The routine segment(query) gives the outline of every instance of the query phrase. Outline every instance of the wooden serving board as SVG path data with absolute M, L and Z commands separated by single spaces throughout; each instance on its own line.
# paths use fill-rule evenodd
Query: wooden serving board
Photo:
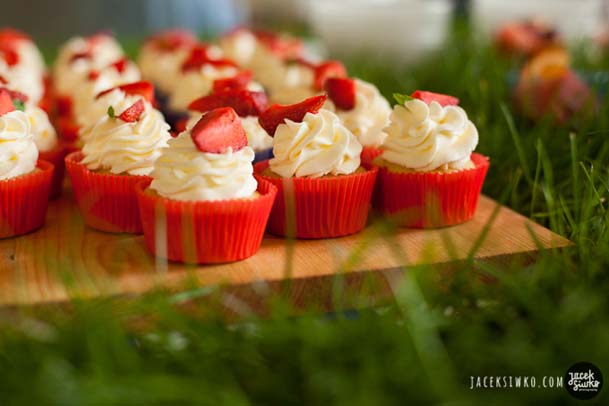
M 235 263 L 198 267 L 169 263 L 152 257 L 145 249 L 142 236 L 108 234 L 85 227 L 70 192 L 67 188 L 60 199 L 50 203 L 46 224 L 42 229 L 22 237 L 0 240 L 0 305 L 37 304 L 66 301 L 73 297 L 87 298 L 105 295 L 129 295 L 141 293 L 160 287 L 178 291 L 186 281 L 197 286 L 241 287 L 254 295 L 285 280 L 290 280 L 296 302 L 306 304 L 312 294 L 318 297 L 332 295 L 332 284 L 337 272 L 349 277 L 347 284 L 357 290 L 363 289 L 363 275 L 380 276 L 381 285 L 391 285 L 387 272 L 407 266 L 423 264 L 444 264 L 465 259 L 474 251 L 473 258 L 478 261 L 506 260 L 522 254 L 530 255 L 542 249 L 559 248 L 571 245 L 568 240 L 483 196 L 474 219 L 468 223 L 445 229 L 427 230 L 398 229 L 396 233 L 384 234 L 380 222 L 375 222 L 360 234 L 338 239 L 297 241 L 291 244 L 280 238 L 266 236 L 258 253 L 249 259 Z M 366 292 L 368 296 L 378 293 L 373 289 Z M 487 236 L 480 242 L 478 237 L 484 232 Z

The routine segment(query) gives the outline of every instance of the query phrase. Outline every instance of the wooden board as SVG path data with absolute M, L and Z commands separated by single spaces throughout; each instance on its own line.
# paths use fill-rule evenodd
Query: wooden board
M 285 240 L 270 236 L 265 237 L 260 251 L 253 257 L 237 263 L 196 267 L 170 263 L 152 257 L 146 250 L 141 236 L 117 235 L 95 231 L 83 225 L 70 191 L 66 190 L 62 198 L 50 204 L 46 225 L 41 229 L 29 235 L 0 241 L 0 305 L 35 304 L 64 301 L 72 297 L 93 297 L 101 295 L 138 294 L 160 286 L 178 290 L 186 280 L 199 286 L 222 285 L 251 288 L 257 292 L 261 286 L 270 286 L 288 278 L 295 282 L 297 301 L 306 303 L 308 294 L 331 295 L 331 286 L 334 275 L 340 271 L 349 276 L 349 283 L 361 290 L 363 274 L 380 275 L 382 280 L 387 280 L 387 271 L 418 264 L 443 264 L 465 259 L 474 249 L 476 261 L 504 260 L 520 254 L 531 254 L 541 249 L 566 247 L 570 242 L 507 208 L 498 206 L 492 199 L 482 196 L 475 219 L 465 224 L 439 230 L 413 230 L 401 229 L 392 237 L 383 234 L 374 224 L 358 235 L 335 239 L 300 241 L 288 245 Z M 478 244 L 478 238 L 484 229 L 487 236 Z M 493 220 L 486 231 L 485 225 Z

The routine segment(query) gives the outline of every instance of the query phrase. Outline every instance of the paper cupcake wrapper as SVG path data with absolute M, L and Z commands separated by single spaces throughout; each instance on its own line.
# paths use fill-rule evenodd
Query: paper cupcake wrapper
M 476 168 L 444 173 L 427 173 L 423 172 L 401 173 L 393 172 L 384 167 L 380 167 L 374 206 L 383 213 L 389 216 L 401 226 L 415 228 L 430 228 L 450 226 L 468 221 L 474 216 L 484 180 L 489 167 L 489 159 L 475 152 L 471 157 Z
M 80 163 L 83 157 L 82 152 L 76 151 L 66 156 L 65 160 L 66 168 L 72 184 L 73 191 L 81 213 L 86 224 L 91 227 L 102 231 L 118 233 L 131 233 L 138 234 L 142 233 L 142 228 L 135 189 L 135 185 L 139 182 L 150 182 L 151 178 L 147 176 L 121 175 L 91 171 L 84 165 Z
M 24 234 L 39 228 L 44 224 L 53 174 L 54 169 L 52 164 L 43 160 L 38 160 L 37 169 L 31 173 L 7 180 L 0 180 L 0 238 L 11 237 Z
M 364 172 L 347 175 L 317 178 L 292 178 L 286 179 L 263 176 L 262 173 L 269 165 L 268 160 L 255 164 L 254 169 L 256 178 L 270 182 L 278 188 L 278 195 L 272 210 L 267 228 L 270 233 L 282 236 L 290 236 L 306 239 L 339 237 L 356 233 L 365 227 L 370 206 L 371 197 L 378 169 L 374 167 Z
M 370 167 L 371 166 L 374 159 L 380 155 L 383 151 L 376 147 L 364 146 L 360 157 L 362 165 Z
M 50 76 L 48 74 L 43 77 L 44 90 L 43 95 L 41 99 L 38 104 L 38 107 L 45 111 L 49 115 L 51 115 L 53 108 L 53 101 L 52 84 Z
M 56 118 L 55 127 L 57 130 L 61 139 L 67 143 L 73 143 L 78 140 L 79 129 L 78 125 L 73 118 L 69 116 L 64 117 L 60 116 Z
M 219 263 L 237 261 L 250 257 L 259 250 L 271 209 L 278 190 L 269 182 L 259 181 L 258 188 L 260 196 L 252 199 L 238 199 L 219 201 L 185 202 L 164 198 L 148 191 L 146 182 L 139 183 L 136 187 L 144 233 L 145 244 L 150 252 L 157 256 L 174 261 L 190 263 Z
M 56 95 L 55 100 L 55 106 L 58 117 L 71 117 L 73 112 L 73 102 L 71 96 L 60 95 Z
M 47 151 L 39 151 L 39 158 L 53 164 L 54 169 L 50 193 L 50 199 L 54 199 L 60 196 L 62 190 L 64 173 L 65 171 L 65 165 L 64 160 L 66 155 L 71 152 L 71 148 L 65 145 L 60 143 L 53 150 Z

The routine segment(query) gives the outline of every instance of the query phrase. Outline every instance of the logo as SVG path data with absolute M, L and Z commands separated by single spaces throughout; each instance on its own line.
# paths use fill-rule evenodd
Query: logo
M 577 399 L 586 400 L 595 398 L 601 391 L 603 384 L 603 377 L 599 368 L 593 364 L 588 362 L 579 362 L 569 368 L 564 378 L 565 387 L 570 395 Z

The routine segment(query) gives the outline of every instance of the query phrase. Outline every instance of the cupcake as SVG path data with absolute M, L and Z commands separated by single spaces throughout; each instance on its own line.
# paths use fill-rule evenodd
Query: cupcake
M 384 141 L 386 137 L 384 129 L 389 123 L 389 117 L 391 113 L 391 108 L 388 102 L 373 84 L 358 79 L 333 77 L 326 80 L 324 86 L 328 97 L 334 105 L 336 113 L 343 123 L 356 137 L 363 147 L 361 158 L 363 163 L 371 164 L 373 159 L 381 153 L 379 147 Z
M 189 55 L 190 51 L 197 43 L 197 37 L 191 32 L 186 30 L 176 29 L 161 32 L 154 35 L 147 39 L 142 46 L 138 55 L 137 62 L 142 74 L 143 78 L 153 83 L 157 92 L 157 99 L 164 105 L 176 79 L 180 73 L 180 68 L 182 64 Z
M 395 95 L 398 102 L 391 114 L 390 123 L 386 130 L 387 137 L 381 148 L 383 153 L 373 161 L 379 166 L 379 176 L 375 198 L 375 204 L 381 212 L 394 218 L 400 226 L 422 228 L 450 226 L 470 220 L 474 215 L 484 179 L 489 166 L 489 159 L 473 152 L 478 142 L 478 133 L 474 124 L 469 120 L 465 111 L 457 105 L 459 100 L 451 96 L 416 90 L 411 96 Z
M 175 79 L 169 99 L 168 108 L 172 114 L 181 115 L 185 115 L 189 104 L 198 97 L 209 94 L 212 90 L 214 81 L 219 79 L 232 77 L 239 73 L 239 69 L 233 61 L 226 59 L 212 59 L 208 53 L 208 47 L 204 46 L 199 46 L 192 49 L 189 57 L 185 60 L 180 69 L 180 73 Z
M 278 188 L 278 195 L 269 220 L 268 231 L 274 234 L 302 238 L 327 238 L 348 235 L 358 232 L 365 226 L 369 209 L 371 196 L 377 172 L 376 168 L 367 168 L 360 165 L 361 144 L 333 112 L 322 108 L 327 98 L 322 95 L 307 99 L 298 104 L 287 106 L 273 105 L 260 116 L 260 124 L 273 138 L 273 159 L 255 164 L 256 178 L 270 182 Z
M 199 121 L 201 114 L 222 107 L 231 107 L 241 117 L 240 121 L 245 131 L 247 139 L 247 145 L 254 150 L 256 156 L 254 162 L 265 160 L 271 158 L 273 140 L 261 126 L 258 120 L 258 116 L 267 108 L 267 98 L 264 92 L 250 91 L 244 88 L 226 88 L 223 90 L 219 90 L 192 102 L 188 107 L 191 112 L 191 117 L 186 125 L 187 130 L 191 128 Z
M 38 151 L 31 130 L 30 122 L 26 113 L 22 111 L 24 104 L 14 101 L 9 91 L 0 88 L 0 238 L 10 237 L 25 234 L 42 226 L 45 219 L 53 173 L 53 165 L 45 161 L 38 160 Z
M 32 52 L 37 51 L 37 49 L 31 40 L 22 34 L 12 31 L 1 30 L 0 33 L 0 75 L 10 88 L 14 89 L 28 96 L 30 103 L 35 104 L 40 102 L 44 93 L 44 65 L 40 66 L 40 62 Z
M 252 256 L 259 249 L 268 217 L 276 194 L 276 188 L 267 182 L 257 182 L 253 175 L 252 161 L 255 153 L 247 144 L 247 139 L 238 115 L 229 106 L 207 112 L 193 127 L 170 141 L 154 164 L 150 186 L 145 181 L 137 185 L 137 192 L 146 245 L 153 254 L 174 261 L 196 263 L 211 263 L 236 261 Z
M 87 225 L 103 231 L 137 233 L 142 231 L 134 188 L 135 184 L 142 180 L 151 180 L 148 176 L 152 170 L 154 161 L 158 158 L 170 137 L 169 126 L 164 120 L 162 114 L 151 106 L 150 100 L 138 94 L 129 94 L 123 85 L 122 90 L 125 95 L 123 99 L 108 104 L 105 115 L 86 133 L 81 134 L 85 144 L 82 151 L 69 154 L 66 158 L 66 165 L 78 205 Z

